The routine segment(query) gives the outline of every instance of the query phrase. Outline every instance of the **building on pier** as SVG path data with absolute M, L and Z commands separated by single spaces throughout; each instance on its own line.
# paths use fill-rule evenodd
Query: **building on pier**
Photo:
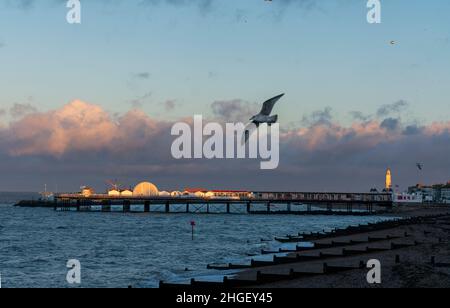
M 248 191 L 228 190 L 209 190 L 201 188 L 187 188 L 183 194 L 199 198 L 216 199 L 246 199 L 253 198 L 253 193 Z
M 159 191 L 157 187 L 153 184 L 149 182 L 142 182 L 135 186 L 134 190 L 133 191 L 133 197 L 146 197 L 159 196 Z
M 172 194 L 166 191 L 161 191 L 160 193 L 159 191 L 159 196 L 162 197 L 170 197 L 171 195 Z
M 83 186 L 82 185 L 80 194 L 84 197 L 88 198 L 94 195 L 95 193 L 95 191 L 91 188 L 87 186 Z
M 173 197 L 180 197 L 184 194 L 182 192 L 178 191 L 174 191 L 170 193 L 170 196 Z
M 116 189 L 112 189 L 108 191 L 108 196 L 111 197 L 132 197 L 133 195 L 133 191 L 129 190 L 130 189 L 120 190 Z

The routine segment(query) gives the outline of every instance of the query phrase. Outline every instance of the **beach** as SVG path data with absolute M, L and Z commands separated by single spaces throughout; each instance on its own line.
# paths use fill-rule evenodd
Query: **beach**
M 448 287 L 450 283 L 450 215 L 447 207 L 421 206 L 413 207 L 400 207 L 393 210 L 394 215 L 405 217 L 422 217 L 418 222 L 373 232 L 364 232 L 352 235 L 320 239 L 317 243 L 325 243 L 331 240 L 335 242 L 344 242 L 363 240 L 369 237 L 376 237 L 380 238 L 390 236 L 398 238 L 381 241 L 371 244 L 363 244 L 344 246 L 337 248 L 315 250 L 314 253 L 333 254 L 340 254 L 342 250 L 355 251 L 369 247 L 374 250 L 388 248 L 391 243 L 412 246 L 376 252 L 364 253 L 353 256 L 343 256 L 316 261 L 285 264 L 252 269 L 241 272 L 234 278 L 246 280 L 254 279 L 258 271 L 263 274 L 263 278 L 278 280 L 273 282 L 260 283 L 249 286 L 268 288 L 356 288 L 379 287 L 385 288 Z M 292 269 L 296 272 L 315 272 L 319 273 L 323 270 L 324 262 L 337 270 L 341 267 L 355 267 L 355 269 L 345 270 L 308 276 L 296 279 L 274 279 L 277 274 L 288 274 Z M 366 277 L 369 270 L 365 267 L 358 268 L 361 263 L 365 264 L 372 259 L 378 259 L 381 264 L 381 284 L 368 284 Z M 311 254 L 311 251 L 302 253 L 304 255 Z

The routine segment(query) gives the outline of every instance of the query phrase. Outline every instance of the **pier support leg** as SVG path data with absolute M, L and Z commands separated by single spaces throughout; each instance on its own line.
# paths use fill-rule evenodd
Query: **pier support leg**
M 186 205 L 186 213 L 189 213 L 190 211 L 190 205 L 188 202 Z
M 328 212 L 332 212 L 332 205 L 333 204 L 329 203 L 328 202 L 327 207 Z
M 251 213 L 251 202 L 247 202 L 246 209 L 247 213 Z
M 168 202 L 166 202 L 165 207 L 165 213 L 170 213 L 170 203 Z
M 287 212 L 290 213 L 292 212 L 292 209 L 291 202 L 288 202 L 287 207 Z
M 207 208 L 206 209 L 208 215 L 210 212 L 210 205 L 211 204 L 207 203 Z
M 103 201 L 102 204 L 102 212 L 111 212 L 111 205 L 109 201 Z
M 150 212 L 150 202 L 148 201 L 146 201 L 144 205 L 144 213 L 146 213 Z
M 312 209 L 311 204 L 307 204 L 307 212 L 310 213 L 311 213 Z
M 271 204 L 269 201 L 267 204 L 267 213 L 270 213 L 271 211 Z
M 123 212 L 125 213 L 130 212 L 131 205 L 130 201 L 124 201 L 123 206 Z
M 230 214 L 230 203 L 227 203 L 226 206 L 226 213 L 229 214 Z

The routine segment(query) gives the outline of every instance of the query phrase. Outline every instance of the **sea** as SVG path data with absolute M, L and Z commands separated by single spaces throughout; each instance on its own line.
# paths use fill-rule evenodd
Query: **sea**
M 212 281 L 221 280 L 224 274 L 231 275 L 235 272 L 224 272 L 206 269 L 208 264 L 223 264 L 230 263 L 245 264 L 250 262 L 251 258 L 264 260 L 273 256 L 260 254 L 262 249 L 273 250 L 282 247 L 288 248 L 297 244 L 281 244 L 273 239 L 301 232 L 317 232 L 361 224 L 378 222 L 388 218 L 377 216 L 317 216 L 179 213 L 175 214 L 153 213 L 106 213 L 84 212 L 61 212 L 43 208 L 20 208 L 12 206 L 21 199 L 37 199 L 40 195 L 33 193 L 0 193 L 0 279 L 2 288 L 64 288 L 68 287 L 95 288 L 151 288 L 158 287 L 159 281 L 183 283 L 193 278 Z M 68 260 L 79 260 L 81 279 L 80 284 L 69 284 L 66 278 L 69 270 Z M 191 222 L 195 221 L 193 238 Z

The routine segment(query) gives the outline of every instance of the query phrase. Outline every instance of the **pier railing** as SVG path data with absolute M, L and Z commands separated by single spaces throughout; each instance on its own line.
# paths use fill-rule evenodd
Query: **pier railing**
M 378 212 L 380 208 L 384 210 L 393 206 L 392 196 L 388 194 L 340 193 L 253 193 L 249 198 L 211 198 L 188 196 L 169 197 L 155 196 L 136 196 L 124 197 L 101 195 L 84 196 L 77 194 L 60 194 L 56 196 L 54 206 L 56 210 L 101 211 L 106 212 L 117 211 L 117 206 L 120 206 L 120 211 L 129 212 L 139 206 L 141 209 L 135 211 L 151 212 L 151 208 L 162 208 L 165 213 L 183 212 L 188 213 L 213 213 L 212 207 L 221 207 L 221 213 L 233 213 L 233 209 L 239 208 L 238 213 L 246 212 L 246 213 L 269 214 L 277 213 L 294 214 L 358 214 Z
M 172 203 L 201 202 L 217 203 L 224 202 L 233 202 L 237 203 L 248 202 L 271 202 L 275 203 L 284 202 L 319 203 L 376 203 L 383 204 L 387 206 L 392 206 L 393 200 L 391 193 L 301 193 L 279 193 L 255 192 L 251 196 L 238 198 L 212 197 L 184 196 L 169 197 L 165 196 L 111 196 L 103 194 L 97 194 L 88 196 L 84 196 L 80 194 L 59 194 L 54 197 L 59 201 L 81 200 L 88 201 L 97 201 L 101 200 L 108 201 L 128 201 L 132 202 L 153 201 L 168 201 Z

